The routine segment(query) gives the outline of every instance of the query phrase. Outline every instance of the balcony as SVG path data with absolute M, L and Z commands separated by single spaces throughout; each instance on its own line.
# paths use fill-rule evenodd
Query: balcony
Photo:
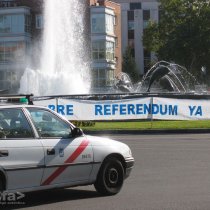
M 21 6 L 22 6 L 20 1 L 0 1 L 0 8 L 14 7 Z
M 0 8 L 6 8 L 17 7 L 26 6 L 32 8 L 34 10 L 42 11 L 40 10 L 42 10 L 43 2 L 45 0 L 13 0 L 15 1 L 11 0 L 0 0 Z

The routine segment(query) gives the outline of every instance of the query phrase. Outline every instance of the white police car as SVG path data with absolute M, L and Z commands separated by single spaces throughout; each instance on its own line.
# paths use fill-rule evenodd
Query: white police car
M 128 146 L 122 143 L 109 139 L 84 135 L 83 132 L 61 116 L 49 109 L 44 107 L 29 105 L 12 105 L 5 103 L 0 106 L 0 191 L 17 192 L 24 192 L 56 188 L 94 184 L 97 191 L 104 195 L 113 195 L 119 192 L 123 184 L 124 179 L 128 177 L 134 164 L 134 159 Z

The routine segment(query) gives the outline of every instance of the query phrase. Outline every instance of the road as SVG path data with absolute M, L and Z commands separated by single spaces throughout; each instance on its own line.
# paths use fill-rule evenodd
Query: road
M 18 209 L 41 209 L 58 210 L 62 209 L 77 210 L 157 210 L 210 210 L 210 134 L 177 134 L 175 135 L 110 135 L 110 137 L 126 143 L 131 147 L 135 161 L 135 166 L 130 177 L 126 180 L 122 190 L 118 195 L 109 197 L 102 197 L 97 194 L 92 186 L 80 187 L 58 190 L 32 193 L 26 194 L 25 205 L 19 204 Z

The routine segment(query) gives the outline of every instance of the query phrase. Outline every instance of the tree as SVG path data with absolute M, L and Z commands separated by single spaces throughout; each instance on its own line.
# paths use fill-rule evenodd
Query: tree
M 127 47 L 125 52 L 123 56 L 122 69 L 122 71 L 128 74 L 133 82 L 138 82 L 140 78 L 139 77 L 139 76 L 136 65 L 135 59 L 132 54 L 132 49 L 129 47 Z
M 159 60 L 173 61 L 174 62 L 184 66 L 195 75 L 200 77 L 201 73 L 201 67 L 206 66 L 208 75 L 210 72 L 210 0 L 160 0 L 160 19 L 159 23 L 157 23 L 150 21 L 149 26 L 145 30 L 143 38 L 143 42 L 146 49 L 155 52 Z

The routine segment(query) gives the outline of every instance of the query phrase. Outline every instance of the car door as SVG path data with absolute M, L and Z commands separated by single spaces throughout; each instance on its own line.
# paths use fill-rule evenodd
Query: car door
M 44 160 L 44 152 L 42 144 L 35 136 L 34 131 L 21 108 L 9 108 L 5 109 L 0 109 L 0 166 L 2 170 L 6 173 L 7 183 L 7 189 L 33 188 L 34 187 L 40 186 L 41 179 L 43 174 Z
M 93 153 L 92 148 L 89 142 L 85 136 L 74 138 L 72 137 L 71 132 L 70 124 L 64 120 L 54 113 L 47 109 L 42 109 L 28 108 L 34 123 L 40 135 L 42 144 L 45 152 L 45 168 L 43 177 L 42 181 L 42 185 L 60 184 L 71 183 L 79 181 L 88 181 L 92 168 L 93 157 Z

